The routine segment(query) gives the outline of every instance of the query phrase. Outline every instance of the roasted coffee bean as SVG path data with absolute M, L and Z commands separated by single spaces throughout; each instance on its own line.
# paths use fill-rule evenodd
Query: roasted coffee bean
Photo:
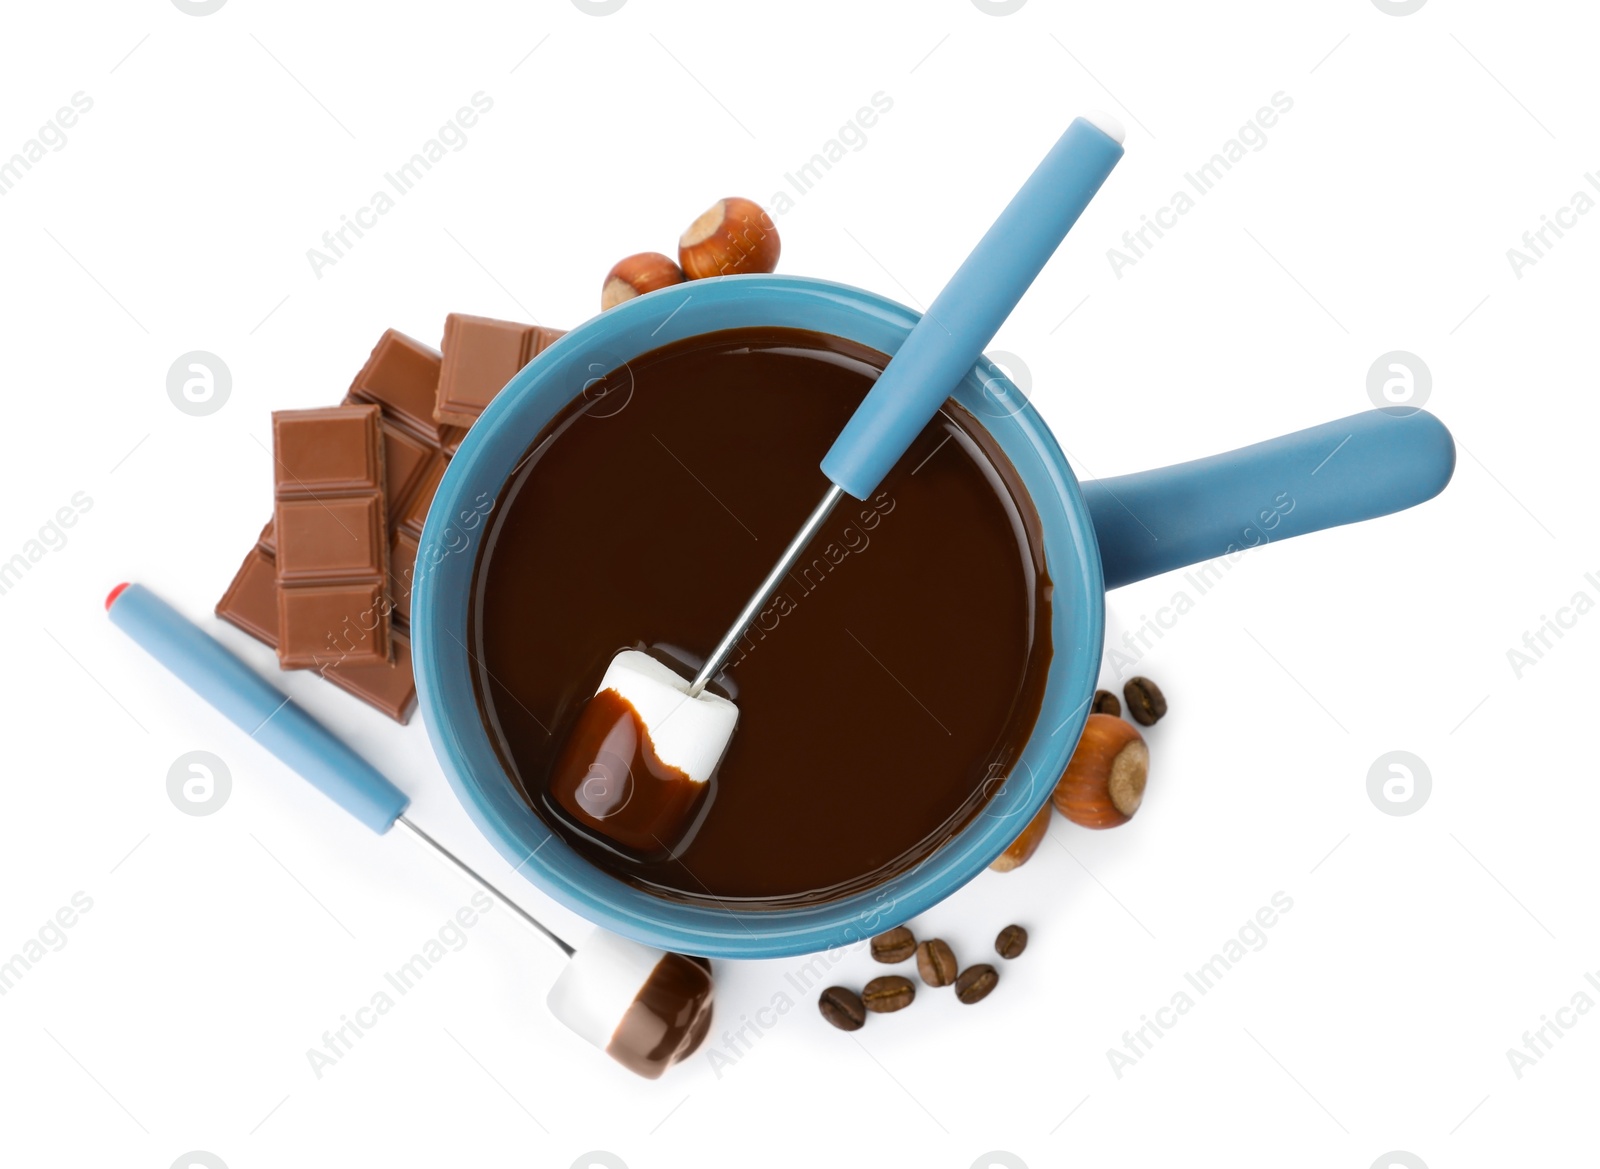
M 901 1010 L 912 1002 L 915 996 L 915 986 L 909 979 L 898 975 L 888 975 L 875 978 L 868 982 L 862 992 L 861 999 L 866 1010 L 878 1013 L 887 1013 Z
M 1102 713 L 1120 717 L 1122 710 L 1121 703 L 1115 694 L 1101 688 L 1095 692 L 1090 709 L 1090 713 Z
M 997 937 L 995 943 L 995 950 L 1002 958 L 1009 959 L 1015 958 L 1023 952 L 1028 942 L 1028 934 L 1025 928 L 1012 924 L 1004 928 Z
M 872 957 L 879 962 L 889 964 L 897 963 L 908 959 L 916 952 L 917 944 L 913 934 L 908 928 L 901 926 L 890 930 L 871 939 L 870 945 Z
M 994 968 L 987 964 L 979 964 L 968 968 L 960 973 L 955 982 L 956 997 L 964 1004 L 976 1003 L 987 996 L 994 988 L 998 981 L 998 975 Z
M 1132 721 L 1144 726 L 1151 726 L 1167 713 L 1167 703 L 1159 687 L 1148 678 L 1137 676 L 1126 681 L 1123 692 Z
M 951 947 L 940 938 L 921 942 L 916 951 L 918 971 L 923 982 L 931 987 L 941 987 L 949 985 L 954 981 L 959 969 Z
M 844 1031 L 853 1031 L 863 1027 L 866 1015 L 866 1008 L 862 1000 L 857 994 L 845 987 L 835 986 L 823 991 L 819 999 L 819 1011 L 832 1026 Z

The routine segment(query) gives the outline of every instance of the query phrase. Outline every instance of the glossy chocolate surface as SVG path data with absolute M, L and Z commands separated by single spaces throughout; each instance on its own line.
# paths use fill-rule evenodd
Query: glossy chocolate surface
M 576 848 L 620 878 L 670 899 L 751 909 L 817 902 L 867 888 L 927 857 L 976 816 L 1020 754 L 1039 712 L 1050 655 L 1050 594 L 1036 513 L 1004 454 L 972 415 L 948 402 L 868 502 L 845 500 L 747 635 L 715 687 L 739 704 L 740 721 L 691 838 L 671 860 L 630 860 L 562 815 L 550 791 L 552 766 L 615 653 L 642 648 L 691 675 L 829 485 L 817 465 L 887 359 L 854 343 L 790 329 L 746 329 L 687 339 L 642 356 L 583 393 L 538 438 L 494 509 L 475 575 L 470 637 L 481 710 L 503 762 L 536 812 Z

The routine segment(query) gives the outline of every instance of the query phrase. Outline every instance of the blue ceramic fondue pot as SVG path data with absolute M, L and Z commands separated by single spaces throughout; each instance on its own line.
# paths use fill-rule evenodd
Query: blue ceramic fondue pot
M 412 646 L 421 710 L 442 767 L 473 820 L 505 857 L 546 893 L 592 922 L 652 946 L 713 957 L 766 958 L 824 950 L 860 940 L 924 911 L 976 876 L 1005 849 L 1051 795 L 1083 728 L 1100 669 L 1106 589 L 1264 542 L 1387 514 L 1426 501 L 1444 488 L 1454 468 L 1453 440 L 1438 419 L 1418 409 L 1374 410 L 1233 452 L 1111 480 L 1079 484 L 1043 419 L 998 367 L 984 358 L 969 371 L 952 396 L 982 421 L 1019 473 L 1041 521 L 1044 556 L 1052 583 L 1052 655 L 1041 712 L 1013 775 L 959 834 L 918 865 L 867 890 L 820 904 L 756 911 L 668 901 L 618 880 L 566 845 L 528 806 L 497 757 L 476 702 L 467 622 L 485 515 L 537 434 L 587 385 L 641 354 L 687 337 L 739 327 L 788 327 L 835 335 L 893 355 L 919 318 L 912 310 L 860 289 L 797 276 L 763 275 L 714 278 L 662 290 L 625 302 L 569 332 L 514 378 L 469 432 L 441 482 L 427 519 L 412 597 Z

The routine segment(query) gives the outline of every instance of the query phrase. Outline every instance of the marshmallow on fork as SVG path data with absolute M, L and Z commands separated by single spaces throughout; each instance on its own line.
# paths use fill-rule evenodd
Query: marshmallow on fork
M 362 823 L 380 835 L 400 826 L 498 901 L 570 959 L 548 996 L 549 1007 L 562 1022 L 638 1075 L 654 1078 L 695 1050 L 710 1027 L 713 988 L 708 966 L 680 954 L 659 951 L 598 929 L 578 952 L 405 815 L 410 798 L 376 769 L 233 654 L 148 589 L 122 583 L 105 600 L 111 620 L 208 702 Z
M 550 794 L 577 824 L 640 859 L 671 855 L 684 839 L 704 804 L 709 785 L 738 722 L 736 704 L 710 691 L 692 692 L 692 683 L 646 653 L 629 649 L 613 658 L 595 694 L 580 713 L 551 774 Z
M 659 1077 L 668 1067 L 695 1052 L 709 1030 L 712 1016 L 712 981 L 706 967 L 684 955 L 657 950 L 601 929 L 595 931 L 573 956 L 549 992 L 546 1005 L 569 1028 L 636 1074 L 649 1078 Z

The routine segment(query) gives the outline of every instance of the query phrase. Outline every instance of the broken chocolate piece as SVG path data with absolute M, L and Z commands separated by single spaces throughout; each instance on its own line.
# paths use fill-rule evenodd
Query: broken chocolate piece
M 274 559 L 272 553 L 258 544 L 249 551 L 229 588 L 216 605 L 216 614 L 258 639 L 275 648 L 278 640 L 278 606 Z M 271 531 L 270 523 L 263 533 L 264 540 Z
M 407 723 L 416 701 L 416 690 L 408 636 L 396 631 L 391 633 L 393 656 L 391 661 L 375 664 L 359 664 L 348 662 L 326 668 L 321 672 L 327 680 L 402 724 Z
M 392 599 L 396 616 L 408 623 L 411 619 L 410 602 L 415 565 L 419 550 L 419 539 L 409 531 L 402 529 L 395 532 L 391 548 L 390 577 Z
M 386 418 L 399 422 L 433 444 L 440 443 L 445 429 L 433 418 L 442 359 L 437 351 L 391 328 L 385 332 L 351 385 L 347 400 L 381 406 Z
M 385 462 L 385 495 L 388 514 L 391 518 L 399 514 L 400 509 L 434 452 L 434 445 L 408 432 L 386 418 L 383 423 Z
M 558 330 L 464 314 L 449 314 L 444 330 L 442 366 L 437 388 L 437 401 L 433 417 L 440 422 L 469 428 L 494 397 L 516 373 L 564 333 Z
M 430 505 L 445 472 L 447 461 L 441 456 L 433 461 L 423 474 L 417 488 L 407 503 L 404 512 L 399 516 L 396 526 L 398 530 L 409 532 L 420 541 Z

